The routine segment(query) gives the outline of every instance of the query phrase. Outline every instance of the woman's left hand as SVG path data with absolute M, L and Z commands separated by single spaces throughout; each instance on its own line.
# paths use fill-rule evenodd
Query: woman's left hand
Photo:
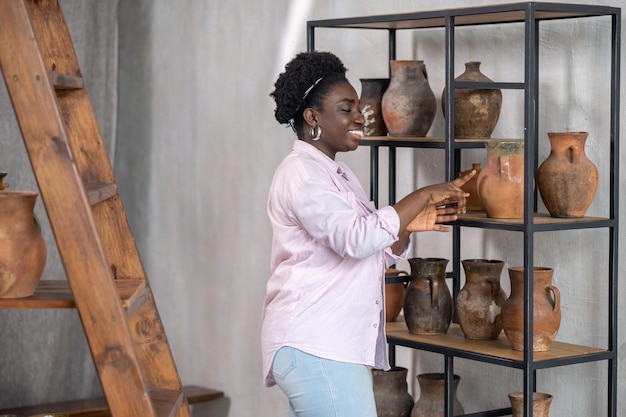
M 448 232 L 452 229 L 439 223 L 443 223 L 453 221 L 457 219 L 458 207 L 454 206 L 449 207 L 445 205 L 448 202 L 444 202 L 444 205 L 439 205 L 429 204 L 410 222 L 406 229 L 407 232 L 431 231 Z

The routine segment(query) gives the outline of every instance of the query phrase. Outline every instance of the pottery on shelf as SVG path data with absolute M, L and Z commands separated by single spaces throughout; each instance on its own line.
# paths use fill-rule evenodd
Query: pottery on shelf
M 365 119 L 364 128 L 364 136 L 383 136 L 387 135 L 387 129 L 382 115 L 381 104 L 383 95 L 389 85 L 390 80 L 387 78 L 360 78 L 361 86 L 360 109 Z
M 424 62 L 420 60 L 391 60 L 390 65 L 391 78 L 389 86 L 383 96 L 381 105 L 384 122 L 390 135 L 395 136 L 410 136 L 425 137 L 432 124 L 436 113 L 436 98 L 429 84 L 428 76 Z
M 420 396 L 413 407 L 410 417 L 439 417 L 444 416 L 444 401 L 445 377 L 443 373 L 425 373 L 417 375 L 417 379 L 420 387 Z M 453 375 L 453 416 L 466 414 L 463 407 L 459 401 L 456 394 L 460 378 L 458 375 Z
M 0 172 L 0 192 L 9 187 L 9 184 L 3 181 L 6 176 L 8 174 L 4 172 Z
M 489 139 L 498 121 L 502 106 L 502 94 L 500 89 L 464 88 L 454 88 L 454 137 L 458 139 Z M 466 71 L 454 79 L 458 82 L 472 82 L 493 83 L 491 79 L 480 72 L 480 62 L 476 61 L 465 62 Z M 442 96 L 442 105 L 445 115 L 445 87 Z
M 485 165 L 477 177 L 477 189 L 487 217 L 502 219 L 518 219 L 523 217 L 524 213 L 524 141 L 492 140 L 486 142 L 487 153 Z
M 408 283 L 402 282 L 398 282 L 394 283 L 385 283 L 385 302 L 386 322 L 394 322 L 398 317 L 403 307 L 406 290 Z M 385 278 L 405 275 L 406 276 L 411 275 L 406 271 L 393 268 L 388 268 L 385 274 Z
M 408 369 L 401 367 L 393 367 L 388 371 L 372 369 L 372 376 L 374 395 L 378 417 L 410 417 L 414 402 L 413 397 L 409 394 L 407 382 Z
M 469 174 L 473 170 L 477 171 L 471 179 L 461 186 L 462 190 L 470 194 L 466 199 L 466 209 L 473 211 L 483 211 L 484 207 L 478 193 L 477 184 L 477 178 L 482 169 L 480 163 L 472 163 L 472 167 L 471 169 L 460 172 L 459 176 L 463 176 Z
M 47 249 L 34 214 L 34 208 L 38 193 L 25 191 L 1 191 L 0 196 L 0 249 L 0 298 L 21 298 L 31 296 L 39 284 L 47 258 Z
M 507 298 L 506 294 L 500 284 L 501 273 L 505 262 L 498 260 L 476 259 L 467 259 L 462 261 L 466 279 L 465 283 L 457 295 L 455 301 L 455 309 L 460 327 L 466 338 L 476 340 L 496 340 L 502 331 L 501 309 Z
M 532 413 L 528 413 L 533 417 L 549 417 L 549 409 L 553 398 L 551 394 L 536 392 L 532 392 Z M 524 396 L 523 392 L 513 392 L 508 395 L 512 408 L 512 417 L 524 417 Z
M 445 280 L 448 260 L 441 258 L 409 258 L 411 276 L 404 302 L 404 318 L 410 333 L 422 335 L 429 335 L 446 333 L 451 323 L 453 308 L 452 296 Z
M 594 163 L 590 161 L 585 152 L 585 144 L 588 136 L 588 132 L 549 132 L 548 136 L 551 144 L 551 152 L 548 158 L 540 164 L 537 174 L 537 181 L 541 197 L 552 217 L 583 217 L 592 202 L 598 186 L 598 170 Z
M 533 281 L 533 351 L 549 351 L 557 333 L 561 323 L 560 293 L 558 289 L 551 284 L 553 272 L 552 267 L 533 267 L 532 277 Z M 513 350 L 524 351 L 524 267 L 510 267 L 509 272 L 511 283 L 511 294 L 502 307 L 501 313 L 503 329 L 507 338 L 511 344 Z

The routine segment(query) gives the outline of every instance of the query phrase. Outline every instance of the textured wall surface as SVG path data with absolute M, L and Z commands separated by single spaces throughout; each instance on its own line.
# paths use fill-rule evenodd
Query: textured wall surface
M 73 27 L 87 51 L 80 53 L 88 81 L 106 137 L 116 136 L 108 145 L 114 159 L 121 191 L 183 381 L 224 390 L 227 399 L 195 408 L 194 415 L 255 416 L 288 416 L 286 399 L 278 389 L 262 387 L 260 347 L 260 316 L 269 270 L 271 232 L 265 209 L 266 195 L 275 167 L 291 148 L 292 132 L 275 122 L 270 90 L 287 60 L 306 47 L 306 20 L 436 9 L 442 4 L 434 0 L 346 1 L 317 0 L 198 1 L 125 0 L 101 2 L 65 1 L 77 15 Z M 539 106 L 540 159 L 548 155 L 547 131 L 589 130 L 587 153 L 600 169 L 600 187 L 588 214 L 608 215 L 608 68 L 610 27 L 606 20 L 593 19 L 582 22 L 564 21 L 541 25 Z M 88 394 L 98 389 L 75 312 L 11 312 L 0 312 L 0 401 L 7 405 Z M 602 347 L 607 344 L 607 232 L 601 229 L 535 235 L 535 263 L 555 268 L 554 284 L 561 289 L 564 316 L 557 340 Z M 464 61 L 482 61 L 481 70 L 492 79 L 521 82 L 523 75 L 522 25 L 467 28 L 458 31 L 455 75 L 462 73 Z M 607 366 L 603 362 L 538 371 L 538 389 L 554 394 L 553 415 L 605 415 Z M 359 78 L 386 77 L 387 40 L 384 33 L 353 30 L 324 30 L 316 36 L 316 48 L 336 52 L 349 69 L 348 76 L 359 92 Z M 521 372 L 457 359 L 454 370 L 462 377 L 457 394 L 467 413 L 508 405 L 507 392 L 521 390 Z M 398 59 L 424 59 L 432 88 L 439 99 L 444 83 L 443 31 L 425 30 L 399 34 Z M 443 180 L 444 161 L 440 150 L 398 150 L 398 198 L 419 186 Z M 463 258 L 483 257 L 506 260 L 507 267 L 523 263 L 522 238 L 520 234 L 464 229 Z M 0 153 L 0 170 L 12 171 L 12 182 L 21 189 L 32 186 L 8 102 L 0 100 L 3 147 Z M 504 92 L 503 111 L 493 137 L 513 138 L 523 136 L 522 93 Z M 443 370 L 441 356 L 398 348 L 398 365 L 410 367 L 410 391 L 417 397 L 416 373 Z M 450 256 L 450 236 L 427 232 L 414 237 L 416 256 Z M 340 157 L 354 168 L 367 190 L 369 178 L 368 147 Z M 444 7 L 485 5 L 509 1 L 449 0 Z M 430 135 L 443 135 L 444 118 L 438 111 Z M 464 155 L 464 163 L 481 162 L 485 155 L 479 151 Z M 619 365 L 620 395 L 626 385 L 623 360 Z M 626 415 L 626 397 L 621 396 L 617 415 Z M 49 275 L 62 270 L 58 262 L 49 261 Z M 589 1 L 621 7 L 623 1 Z M 115 46 L 119 21 L 119 68 Z M 620 335 L 624 333 L 624 311 L 620 311 Z M 501 281 L 508 293 L 508 274 L 504 271 Z M 626 259 L 618 260 L 623 274 Z

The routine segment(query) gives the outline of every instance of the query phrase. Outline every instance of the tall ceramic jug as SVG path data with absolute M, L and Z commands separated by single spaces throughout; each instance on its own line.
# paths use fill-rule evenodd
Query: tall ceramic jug
M 404 316 L 409 332 L 414 334 L 429 335 L 446 333 L 449 327 L 452 318 L 453 306 L 451 294 L 445 280 L 448 260 L 440 258 L 409 258 L 411 273 L 411 278 L 404 301 Z
M 455 309 L 460 327 L 466 338 L 477 340 L 492 340 L 497 339 L 502 330 L 501 309 L 507 297 L 500 285 L 500 278 L 505 262 L 498 260 L 476 259 L 468 259 L 462 261 L 466 279 L 465 284 L 458 294 L 455 300 Z
M 420 391 L 420 396 L 413 407 L 410 417 L 439 417 L 444 416 L 445 378 L 443 373 L 426 373 L 417 375 Z M 460 378 L 458 375 L 453 375 L 453 416 L 465 414 L 464 408 L 458 399 L 456 394 Z
M 436 98 L 429 84 L 427 71 L 424 62 L 420 60 L 391 60 L 390 65 L 391 76 L 389 86 L 385 92 L 381 103 L 383 117 L 390 136 L 410 136 L 425 137 L 430 128 L 436 113 Z
M 34 215 L 34 208 L 37 196 L 35 192 L 19 191 L 0 191 L 0 298 L 19 298 L 31 296 L 40 282 L 47 256 L 47 249 Z
M 502 94 L 500 89 L 476 89 L 460 88 L 454 90 L 454 109 L 455 113 L 454 134 L 455 138 L 460 139 L 480 138 L 489 139 L 498 121 L 502 106 Z M 464 82 L 474 82 L 490 83 L 494 82 L 480 71 L 480 66 L 481 62 L 475 61 L 465 63 L 466 69 L 464 73 L 455 78 L 455 81 Z M 442 105 L 445 114 L 445 87 L 442 96 Z
M 387 135 L 387 128 L 383 119 L 381 105 L 383 96 L 389 85 L 390 80 L 387 78 L 360 78 L 361 86 L 360 109 L 365 119 L 365 123 L 363 128 L 364 132 L 364 136 L 383 136 Z
M 410 417 L 411 412 L 414 404 L 413 397 L 409 394 L 407 382 L 408 369 L 401 367 L 394 367 L 387 371 L 372 369 L 372 380 L 377 413 L 377 417 Z
M 537 181 L 541 197 L 549 212 L 554 217 L 583 217 L 594 198 L 598 185 L 598 170 L 594 163 L 589 160 L 585 152 L 585 144 L 588 136 L 588 132 L 549 132 L 548 136 L 551 144 L 551 152 L 548 158 L 540 165 L 537 175 Z
M 549 351 L 557 333 L 561 323 L 560 293 L 558 289 L 551 284 L 553 269 L 548 267 L 533 267 L 533 351 Z M 523 351 L 524 347 L 524 267 L 510 267 L 509 272 L 511 283 L 511 295 L 504 304 L 501 311 L 503 329 L 514 350 Z
M 487 216 L 491 218 L 512 219 L 522 218 L 524 214 L 524 141 L 508 141 L 494 140 L 486 142 L 487 154 L 485 166 L 477 176 L 477 187 L 479 195 Z

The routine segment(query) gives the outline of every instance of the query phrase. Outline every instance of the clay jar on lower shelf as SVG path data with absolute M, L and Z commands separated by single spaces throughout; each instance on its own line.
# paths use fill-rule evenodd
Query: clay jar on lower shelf
M 534 267 L 532 276 L 533 282 L 533 351 L 549 351 L 557 333 L 561 323 L 560 293 L 558 289 L 551 284 L 553 269 L 548 267 Z M 524 267 L 510 267 L 509 272 L 511 283 L 511 294 L 501 309 L 502 324 L 505 334 L 511 345 L 513 350 L 524 351 Z
M 492 140 L 486 142 L 487 153 L 485 166 L 477 176 L 477 189 L 485 211 L 488 217 L 502 219 L 518 219 L 523 217 L 524 213 L 524 142 L 517 140 Z
M 408 369 L 401 367 L 393 367 L 387 371 L 372 369 L 372 375 L 373 387 L 377 413 L 377 417 L 410 417 L 414 402 L 413 398 L 408 391 L 407 381 Z
M 529 414 L 533 417 L 549 417 L 549 410 L 552 400 L 552 395 L 546 393 L 532 392 L 532 413 Z M 512 417 L 524 417 L 524 396 L 523 392 L 514 392 L 509 394 L 509 399 L 512 406 Z
M 592 202 L 598 186 L 598 170 L 594 163 L 587 158 L 585 151 L 585 144 L 588 134 L 587 132 L 549 132 L 548 136 L 551 144 L 551 152 L 549 156 L 539 167 L 537 174 L 537 182 L 541 197 L 551 216 L 556 217 L 583 217 Z
M 398 317 L 403 307 L 406 291 L 408 283 L 404 282 L 385 283 L 385 302 L 386 322 L 394 322 Z M 402 276 L 407 276 L 410 274 L 406 271 L 393 268 L 388 268 L 385 274 L 385 278 L 388 278 Z
M 466 279 L 465 284 L 459 292 L 455 300 L 455 309 L 460 327 L 466 338 L 476 340 L 492 340 L 497 339 L 502 330 L 501 309 L 507 297 L 500 285 L 500 278 L 505 262 L 498 260 L 474 259 L 462 260 Z
M 442 373 L 424 373 L 417 376 L 420 389 L 420 395 L 414 406 L 410 415 L 412 417 L 439 417 L 444 416 L 445 380 L 445 375 Z M 453 375 L 453 416 L 466 414 L 462 405 L 459 401 L 456 394 L 460 379 L 459 375 Z
M 26 191 L 0 191 L 0 249 L 0 298 L 21 298 L 31 296 L 39 284 L 47 258 L 47 249 L 34 214 L 34 207 L 38 193 Z
M 411 278 L 404 301 L 404 316 L 409 332 L 415 334 L 424 335 L 443 334 L 447 332 L 452 318 L 453 306 L 452 297 L 445 280 L 448 260 L 441 258 L 409 258 L 411 273 Z

